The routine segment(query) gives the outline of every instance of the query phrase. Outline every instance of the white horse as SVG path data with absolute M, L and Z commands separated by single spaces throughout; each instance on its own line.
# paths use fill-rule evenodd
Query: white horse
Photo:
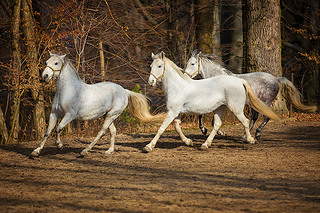
M 241 122 L 245 129 L 247 142 L 251 143 L 255 143 L 254 138 L 250 135 L 249 128 L 249 120 L 245 117 L 243 112 L 246 101 L 248 95 L 252 107 L 261 113 L 275 120 L 280 120 L 278 116 L 267 107 L 264 103 L 260 101 L 246 81 L 232 76 L 221 76 L 208 79 L 198 80 L 194 80 L 181 72 L 182 69 L 177 66 L 162 53 L 156 55 L 152 54 L 153 61 L 151 65 L 151 72 L 148 82 L 151 86 L 155 86 L 157 82 L 162 82 L 162 87 L 164 91 L 166 99 L 166 104 L 168 111 L 166 118 L 160 127 L 156 135 L 150 143 L 144 147 L 144 151 L 149 152 L 154 148 L 160 136 L 171 122 L 181 113 L 194 114 L 205 114 L 214 111 L 214 127 L 206 142 L 202 144 L 201 149 L 206 149 L 210 146 L 215 135 L 222 123 L 222 115 L 225 107 L 228 107 Z M 182 140 L 188 145 L 192 145 L 192 141 L 184 136 L 179 127 L 177 130 Z
M 52 105 L 52 110 L 50 114 L 49 123 L 47 130 L 39 146 L 30 154 L 33 156 L 38 156 L 51 132 L 55 126 L 59 118 L 63 118 L 56 129 L 56 145 L 60 150 L 63 145 L 60 140 L 60 131 L 70 122 L 75 119 L 82 120 L 92 120 L 107 115 L 101 129 L 94 140 L 81 152 L 81 156 L 86 156 L 88 152 L 105 133 L 108 127 L 111 135 L 111 141 L 109 149 L 105 152 L 106 156 L 114 151 L 114 147 L 116 131 L 113 121 L 118 117 L 127 106 L 132 115 L 143 122 L 160 123 L 164 120 L 165 114 L 159 114 L 154 116 L 150 114 L 147 100 L 144 95 L 127 90 L 117 84 L 109 82 L 104 82 L 90 85 L 81 80 L 76 70 L 70 61 L 64 57 L 67 55 L 50 54 L 51 57 L 46 62 L 47 65 L 42 74 L 42 78 L 48 82 L 55 77 L 56 81 L 56 91 Z

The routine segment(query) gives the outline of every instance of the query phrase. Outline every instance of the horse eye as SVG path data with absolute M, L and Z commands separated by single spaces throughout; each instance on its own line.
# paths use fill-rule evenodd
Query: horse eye
M 161 65 L 159 65 L 158 68 L 161 68 Z
M 54 65 L 58 65 L 58 61 L 57 63 L 56 61 Z
M 196 65 L 194 64 L 196 63 L 192 63 L 192 66 Z

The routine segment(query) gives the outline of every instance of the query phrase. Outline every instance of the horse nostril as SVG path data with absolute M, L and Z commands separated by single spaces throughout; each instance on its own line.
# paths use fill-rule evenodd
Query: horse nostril
M 46 75 L 43 75 L 43 79 L 46 80 L 48 78 L 48 74 L 44 74 Z
M 149 79 L 148 83 L 150 84 L 148 85 L 153 85 L 154 84 L 154 80 L 153 79 Z

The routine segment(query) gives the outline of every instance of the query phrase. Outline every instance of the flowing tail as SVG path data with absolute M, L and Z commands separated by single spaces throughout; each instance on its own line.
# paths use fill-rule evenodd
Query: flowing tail
M 149 110 L 149 105 L 146 96 L 143 95 L 138 93 L 127 90 L 126 91 L 128 92 L 129 96 L 128 109 L 131 114 L 136 118 L 142 122 L 156 124 L 162 124 L 166 116 L 166 113 L 160 113 L 156 115 L 152 115 Z
M 271 119 L 278 121 L 282 121 L 281 120 L 276 113 L 275 113 L 265 104 L 260 100 L 254 92 L 253 90 L 246 80 L 242 79 L 240 79 L 242 82 L 246 90 L 247 94 L 248 98 L 249 96 L 250 106 L 258 112 L 270 118 Z
M 309 106 L 302 104 L 301 100 L 302 96 L 302 95 L 298 90 L 287 78 L 283 77 L 278 77 L 278 81 L 280 86 L 283 90 L 285 95 L 289 102 L 290 102 L 298 109 L 311 112 L 315 112 L 317 110 L 317 106 Z

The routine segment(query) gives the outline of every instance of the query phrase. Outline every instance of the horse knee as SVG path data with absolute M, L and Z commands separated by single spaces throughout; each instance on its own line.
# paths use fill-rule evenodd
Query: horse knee
M 213 126 L 214 130 L 218 131 L 222 124 L 222 121 L 219 119 L 215 119 L 214 125 Z
M 257 130 L 255 134 L 255 138 L 258 140 L 260 140 L 261 136 L 261 131 L 259 131 Z
M 174 122 L 175 125 L 180 125 L 181 124 L 181 120 L 179 119 L 175 119 Z
M 58 134 L 62 131 L 62 128 L 58 127 L 57 127 L 55 131 L 57 135 Z

